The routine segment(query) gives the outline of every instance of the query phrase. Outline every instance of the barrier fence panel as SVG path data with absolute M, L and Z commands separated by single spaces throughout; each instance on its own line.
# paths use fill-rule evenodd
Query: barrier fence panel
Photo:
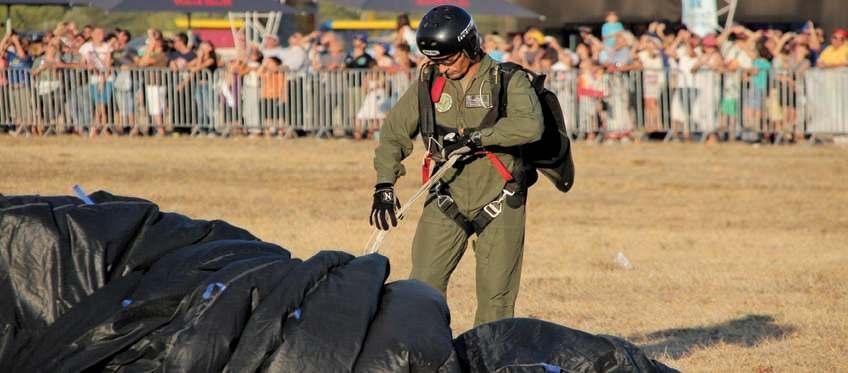
M 107 132 L 117 134 L 164 133 L 174 129 L 194 134 L 257 134 L 289 136 L 298 131 L 322 135 L 340 135 L 353 132 L 356 137 L 375 135 L 387 114 L 417 77 L 416 71 L 348 70 L 295 73 L 260 68 L 244 72 L 222 67 L 215 70 L 188 71 L 153 68 L 118 68 L 103 71 L 90 69 L 4 69 L 0 75 L 0 124 L 11 126 L 19 133 Z M 569 132 L 575 137 L 590 139 L 632 137 L 636 134 L 665 134 L 666 140 L 698 134 L 703 139 L 713 136 L 747 140 L 770 139 L 777 141 L 817 134 L 848 134 L 848 69 L 814 69 L 804 72 L 781 70 L 741 71 L 720 73 L 715 71 L 651 70 L 611 73 L 597 67 L 550 73 L 545 85 L 558 96 Z
M 806 128 L 806 132 L 813 135 L 822 134 L 848 134 L 848 93 L 846 89 L 848 85 L 848 67 L 839 69 L 817 70 L 811 70 L 807 72 L 804 86 L 806 95 L 805 101 L 809 120 Z

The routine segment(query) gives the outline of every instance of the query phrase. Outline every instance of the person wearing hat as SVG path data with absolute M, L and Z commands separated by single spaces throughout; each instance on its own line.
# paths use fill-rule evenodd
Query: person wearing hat
M 412 153 L 414 137 L 421 133 L 427 150 L 439 169 L 455 156 L 460 160 L 442 176 L 430 191 L 412 243 L 412 279 L 419 280 L 445 293 L 450 277 L 466 250 L 469 238 L 476 235 L 473 245 L 476 259 L 477 325 L 512 316 L 519 287 L 524 241 L 526 188 L 518 146 L 539 140 L 543 132 L 543 117 L 538 99 L 525 72 L 516 69 L 508 82 L 494 82 L 499 66 L 481 47 L 481 38 L 470 14 L 456 6 L 444 5 L 433 8 L 421 20 L 416 39 L 419 49 L 428 59 L 419 78 L 405 93 L 387 115 L 380 133 L 380 141 L 373 160 L 377 176 L 369 222 L 382 230 L 392 229 L 397 223 L 396 212 L 400 205 L 394 186 L 398 178 L 407 173 L 401 162 Z M 481 126 L 487 114 L 494 109 L 493 84 L 506 84 L 506 112 L 490 126 Z M 509 198 L 506 193 L 508 186 L 517 186 Z M 504 173 L 512 175 L 513 181 L 508 181 Z M 479 219 L 488 221 L 479 225 Z
M 284 50 L 281 46 L 279 42 L 279 36 L 272 34 L 266 34 L 263 39 L 262 49 L 261 50 L 263 57 L 276 57 L 282 61 L 284 58 Z
M 834 31 L 831 37 L 831 44 L 822 51 L 817 62 L 817 67 L 830 68 L 844 67 L 848 66 L 848 43 L 846 43 L 846 39 L 848 39 L 848 31 L 840 28 Z

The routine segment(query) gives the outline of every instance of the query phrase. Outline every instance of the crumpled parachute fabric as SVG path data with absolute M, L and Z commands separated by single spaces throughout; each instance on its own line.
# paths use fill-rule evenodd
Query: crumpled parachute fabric
M 435 290 L 417 281 L 384 282 L 389 274 L 389 260 L 377 254 L 358 257 L 339 251 L 324 251 L 306 260 L 294 259 L 283 247 L 261 241 L 246 231 L 222 221 L 194 220 L 179 214 L 162 212 L 150 201 L 98 192 L 90 196 L 93 204 L 86 204 L 76 197 L 0 196 L 0 372 L 341 372 L 649 372 L 669 369 L 649 359 L 634 346 L 612 337 L 596 336 L 538 320 L 508 319 L 480 326 L 452 340 L 449 311 L 444 298 Z

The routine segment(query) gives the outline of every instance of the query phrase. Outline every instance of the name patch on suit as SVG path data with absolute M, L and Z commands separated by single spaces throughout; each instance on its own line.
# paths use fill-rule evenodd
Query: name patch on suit
M 465 108 L 491 108 L 491 94 L 486 94 L 484 95 L 469 95 L 465 96 Z

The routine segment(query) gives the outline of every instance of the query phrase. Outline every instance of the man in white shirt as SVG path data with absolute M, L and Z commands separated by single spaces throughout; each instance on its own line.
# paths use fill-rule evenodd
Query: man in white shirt
M 105 37 L 104 30 L 98 27 L 93 30 L 91 40 L 85 43 L 80 47 L 79 52 L 82 57 L 82 60 L 87 66 L 92 67 L 98 70 L 103 70 L 111 65 L 111 60 L 112 48 L 109 44 L 105 42 Z
M 280 59 L 282 60 L 284 66 L 291 72 L 301 72 L 308 66 L 308 57 L 306 52 L 302 45 L 301 45 L 303 38 L 302 34 L 298 32 L 294 32 L 288 39 L 289 46 L 283 50 L 283 53 Z
M 113 88 L 111 75 L 106 71 L 112 66 L 112 60 L 111 56 L 113 49 L 109 43 L 105 42 L 105 35 L 102 28 L 98 27 L 92 30 L 91 40 L 83 44 L 79 50 L 82 59 L 82 63 L 87 67 L 96 70 L 90 73 L 89 80 L 89 84 L 90 98 L 95 108 L 95 115 L 93 119 L 93 123 L 90 123 L 90 130 L 89 135 L 93 137 L 97 136 L 98 131 L 106 129 L 105 126 L 108 121 L 106 109 L 107 102 L 110 102 Z M 117 132 L 116 128 L 111 128 L 112 132 Z
M 279 43 L 278 36 L 274 35 L 265 35 L 263 42 L 263 47 L 261 51 L 264 58 L 265 57 L 274 57 L 278 58 L 282 60 L 284 52 L 284 48 L 281 47 Z

